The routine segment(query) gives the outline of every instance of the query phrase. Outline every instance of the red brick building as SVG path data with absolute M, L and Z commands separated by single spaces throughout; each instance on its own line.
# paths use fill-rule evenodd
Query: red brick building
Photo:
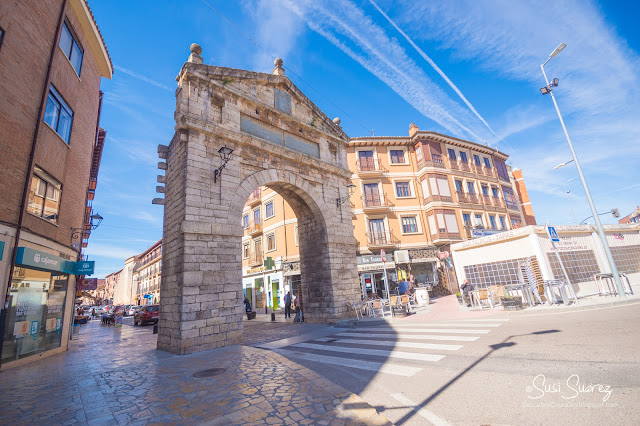
M 3 296 L 3 313 L 6 317 L 2 343 L 2 368 L 30 361 L 33 354 L 48 355 L 66 350 L 73 309 L 75 277 L 90 265 L 81 261 L 81 248 L 86 245 L 90 230 L 91 203 L 95 189 L 105 133 L 99 126 L 101 99 L 101 77 L 112 78 L 113 66 L 94 17 L 85 0 L 0 1 L 0 178 L 0 290 Z

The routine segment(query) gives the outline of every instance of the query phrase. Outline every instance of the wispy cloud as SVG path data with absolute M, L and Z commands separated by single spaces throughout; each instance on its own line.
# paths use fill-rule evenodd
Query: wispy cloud
M 314 1 L 310 0 L 295 2 L 291 0 L 278 0 L 306 23 L 309 28 L 319 34 L 382 81 L 423 115 L 437 123 L 453 135 L 461 137 L 469 137 L 477 141 L 484 141 L 491 136 L 476 118 L 449 97 L 438 85 L 433 82 L 396 40 L 391 37 L 356 5 L 349 0 L 325 1 Z
M 115 69 L 125 74 L 144 82 L 152 85 L 161 89 L 174 93 L 175 89 L 147 77 L 125 68 L 118 65 L 114 65 Z
M 420 55 L 423 59 L 427 61 L 431 66 L 445 81 L 455 92 L 467 106 L 486 127 L 497 137 L 497 136 L 491 127 L 468 100 L 458 88 L 440 68 L 405 32 L 372 0 L 368 0 L 384 17 L 410 44 Z
M 138 253 L 129 247 L 119 246 L 107 244 L 94 243 L 90 243 L 86 249 L 85 254 L 92 256 L 99 256 L 107 258 L 121 259 L 124 260 Z

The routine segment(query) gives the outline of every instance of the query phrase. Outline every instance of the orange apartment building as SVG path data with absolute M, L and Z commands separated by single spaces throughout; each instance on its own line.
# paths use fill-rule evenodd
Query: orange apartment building
M 351 197 L 352 216 L 357 244 L 357 259 L 360 278 L 369 292 L 381 290 L 385 268 L 391 281 L 396 281 L 399 274 L 414 275 L 418 283 L 444 283 L 450 292 L 457 289 L 457 285 L 450 260 L 440 258 L 449 252 L 449 244 L 536 223 L 520 170 L 512 171 L 506 163 L 508 155 L 487 146 L 433 132 L 421 131 L 413 123 L 408 136 L 392 137 L 352 137 L 347 154 L 348 164 L 355 189 Z M 250 196 L 243 213 L 243 288 L 253 307 L 261 308 L 277 306 L 289 288 L 296 295 L 300 278 L 296 220 L 293 210 L 278 194 L 266 188 L 259 188 Z M 265 257 L 273 259 L 273 269 L 267 269 L 264 265 Z M 381 249 L 386 251 L 385 262 L 381 262 Z

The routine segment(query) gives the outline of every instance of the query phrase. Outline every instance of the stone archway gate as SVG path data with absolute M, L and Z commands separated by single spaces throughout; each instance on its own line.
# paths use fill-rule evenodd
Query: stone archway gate
M 346 149 L 348 138 L 339 125 L 339 120 L 332 121 L 285 76 L 281 60 L 276 60 L 273 74 L 203 65 L 200 46 L 193 44 L 189 58 L 180 71 L 176 93 L 175 134 L 169 146 L 159 146 L 159 156 L 167 159 L 158 166 L 167 172 L 158 178 L 166 198 L 153 200 L 157 204 L 164 204 L 163 254 L 158 349 L 183 354 L 242 342 L 243 299 L 241 262 L 242 210 L 250 194 L 259 186 L 267 186 L 282 195 L 296 212 L 300 245 L 302 292 L 306 321 L 330 321 L 346 316 L 345 301 L 359 297 L 355 242 L 349 203 L 338 203 L 338 199 L 346 196 L 350 173 L 347 168 Z M 232 156 L 214 183 L 214 173 L 223 163 L 219 150 L 225 146 L 234 150 Z

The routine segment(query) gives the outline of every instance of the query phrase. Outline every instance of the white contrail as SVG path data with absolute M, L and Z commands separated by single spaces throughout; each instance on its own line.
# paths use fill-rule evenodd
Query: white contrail
M 157 87 L 170 92 L 175 92 L 175 89 L 154 80 L 118 65 L 114 65 L 114 68 L 119 71 L 132 77 L 140 80 Z
M 467 99 L 457 87 L 422 49 L 414 43 L 412 39 L 401 29 L 395 23 L 373 0 L 368 0 L 387 20 L 414 48 L 448 84 L 458 95 L 469 108 L 485 125 L 489 129 L 493 135 L 497 137 L 496 134 L 490 126 Z

